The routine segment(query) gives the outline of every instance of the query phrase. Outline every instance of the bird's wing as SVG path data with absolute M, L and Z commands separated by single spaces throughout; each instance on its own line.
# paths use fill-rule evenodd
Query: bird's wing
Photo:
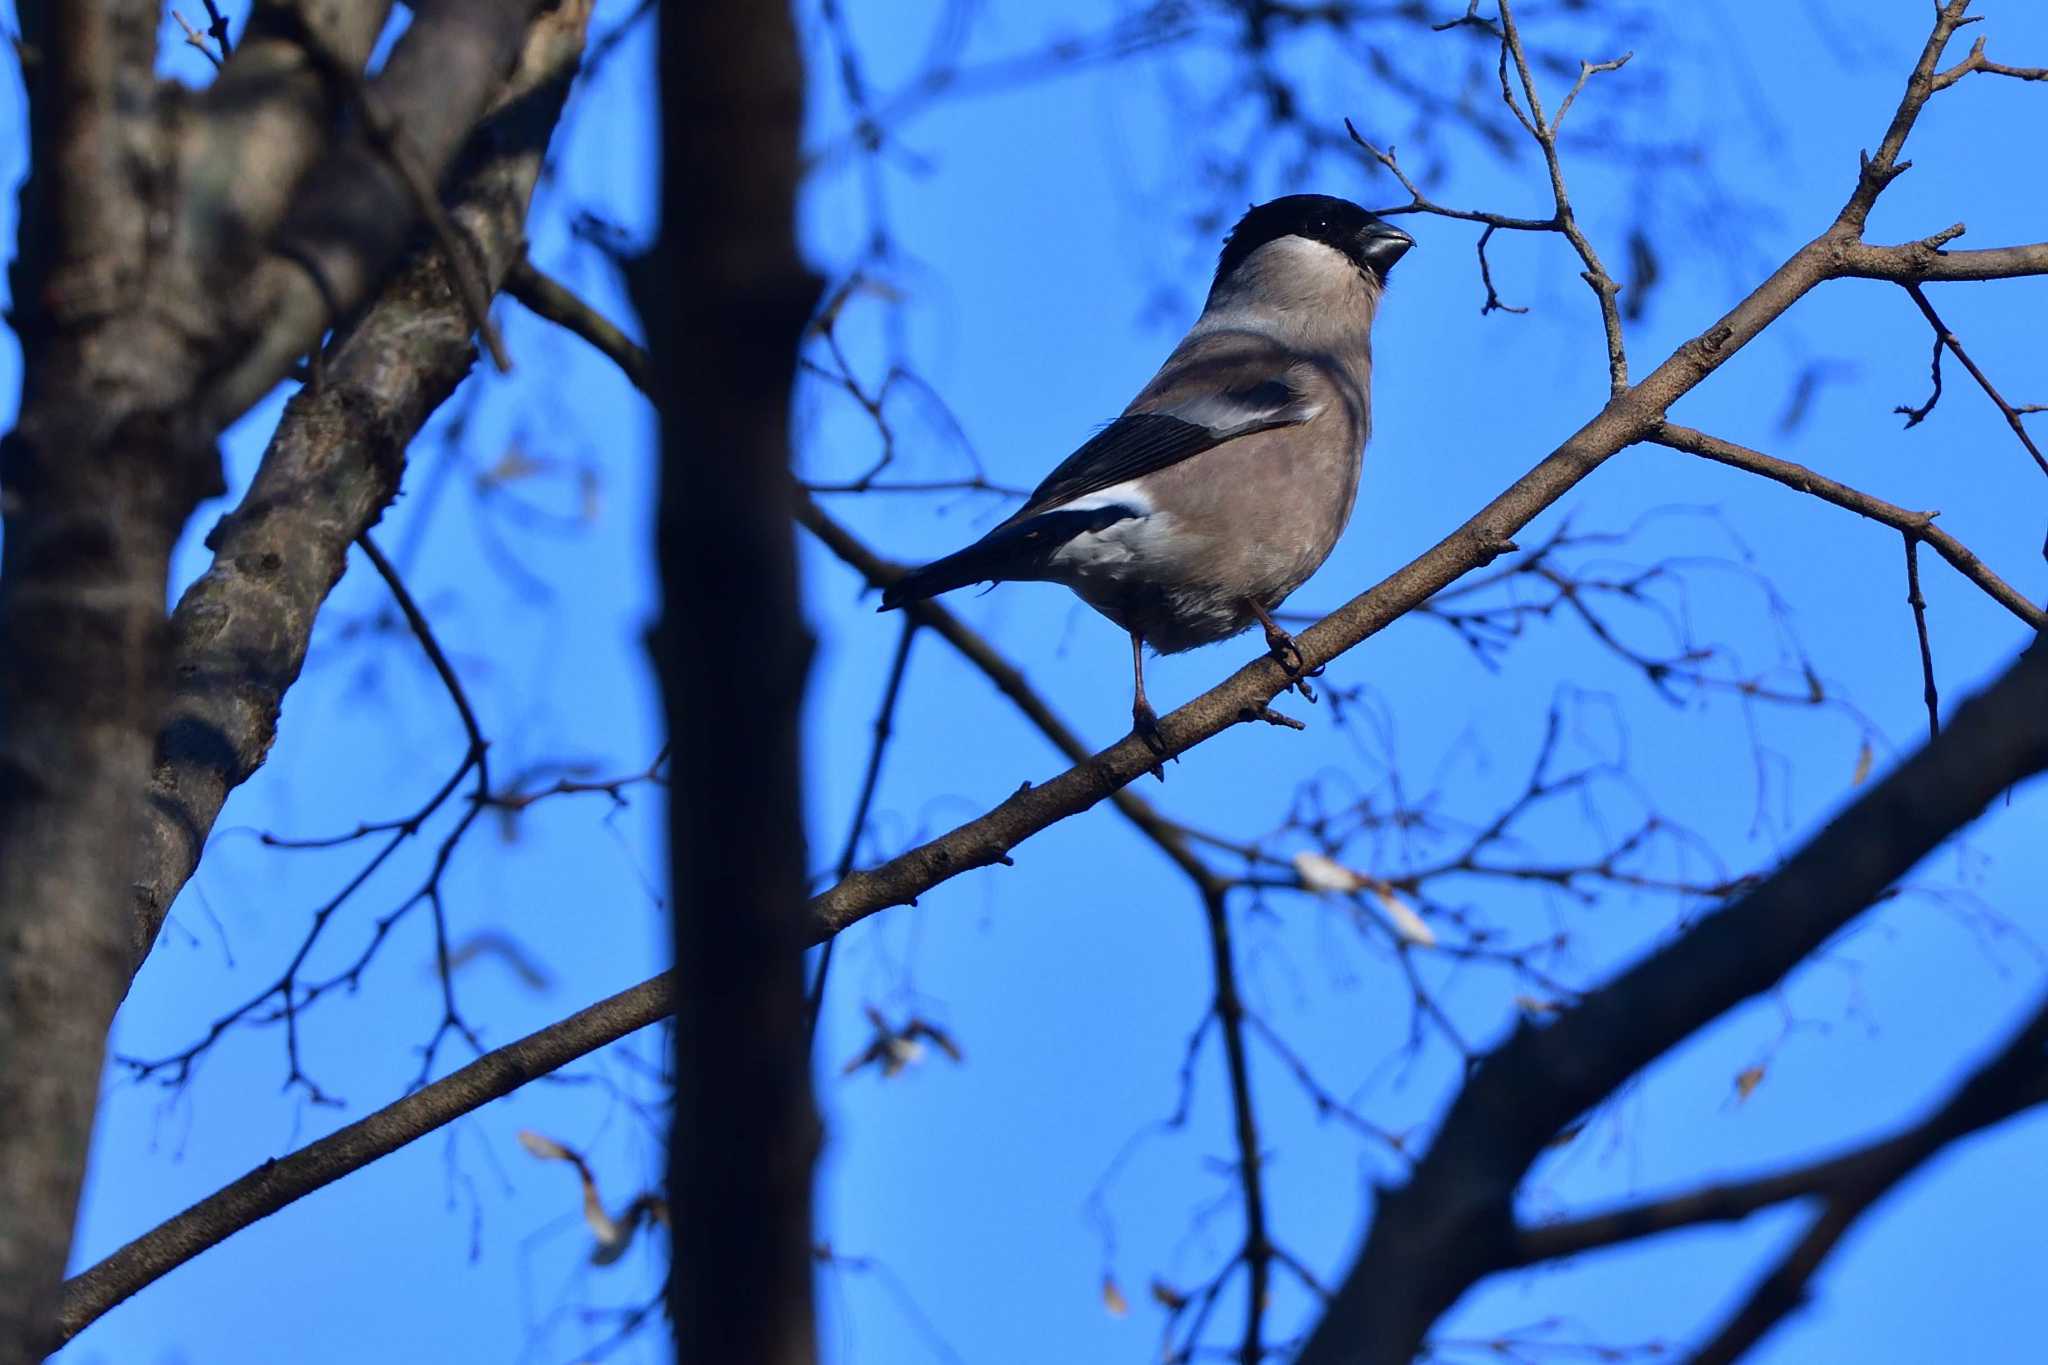
M 1303 357 L 1256 333 L 1209 333 L 1184 342 L 1129 409 L 1058 465 L 1010 520 L 1014 523 L 1175 464 L 1241 436 L 1307 422 L 1321 406 L 1310 400 L 1301 379 Z

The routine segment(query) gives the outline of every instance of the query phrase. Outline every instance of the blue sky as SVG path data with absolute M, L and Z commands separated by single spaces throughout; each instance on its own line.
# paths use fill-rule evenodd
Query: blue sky
M 1221 1053 L 1201 1053 L 1185 1129 L 1130 1144 L 1176 1105 L 1176 1068 L 1212 991 L 1200 907 L 1161 857 L 1106 808 L 1046 831 L 1016 857 L 861 925 L 841 945 L 818 1056 L 827 1137 L 819 1236 L 855 1262 L 821 1274 L 821 1336 L 831 1361 L 1151 1360 L 1160 1321 L 1145 1286 L 1200 1283 L 1238 1244 Z M 1593 811 L 1619 829 L 1654 807 L 1739 871 L 1766 864 L 1848 797 L 1866 739 L 1880 769 L 1925 731 L 1897 537 L 1784 489 L 1654 448 L 1621 455 L 1530 531 L 1638 529 L 1608 562 L 1673 562 L 1696 638 L 1726 647 L 1726 668 L 1803 688 L 1789 636 L 1844 707 L 1778 708 L 1713 696 L 1673 706 L 1567 621 L 1532 625 L 1492 671 L 1438 624 L 1402 622 L 1331 667 L 1330 688 L 1361 689 L 1352 727 L 1295 701 L 1308 732 L 1241 729 L 1195 751 L 1143 794 L 1179 819 L 1293 852 L 1306 840 L 1280 830 L 1303 782 L 1350 800 L 1400 779 L 1448 818 L 1484 821 L 1525 781 L 1547 711 L 1562 705 L 1571 761 L 1626 764 Z M 989 478 L 1026 487 L 1129 398 L 1200 303 L 1217 236 L 1190 221 L 1307 188 L 1388 206 L 1402 197 L 1384 174 L 1253 139 L 1221 56 L 1197 42 L 1126 64 L 938 100 L 899 127 L 879 183 L 898 256 L 844 315 L 849 356 L 870 382 L 899 354 L 935 395 L 891 400 L 901 479 Z M 60 1358 L 82 1361 L 579 1360 L 658 1280 L 651 1248 L 593 1269 L 568 1169 L 527 1156 L 514 1134 L 531 1127 L 588 1152 L 613 1206 L 659 1178 L 658 1029 L 433 1137 L 241 1234 L 107 1316 Z M 644 404 L 599 358 L 503 304 L 514 374 L 478 376 L 414 449 L 407 494 L 381 531 L 473 690 L 500 775 L 568 758 L 606 776 L 643 768 L 660 742 L 639 635 L 653 606 L 647 555 L 652 430 Z M 1825 1152 L 1919 1113 L 2035 999 L 2048 862 L 2039 789 L 2023 791 L 1771 999 L 1736 1013 L 1654 1070 L 1537 1170 L 1527 1210 L 1577 1209 Z M 1702 328 L 1833 216 L 1925 36 L 1925 5 L 1681 6 L 1623 36 L 1635 60 L 1588 89 L 1567 126 L 1566 168 L 1585 227 L 1618 270 L 1631 223 L 1650 224 L 1662 281 L 1629 338 L 1638 373 Z M 173 1054 L 273 977 L 366 851 L 278 852 L 253 833 L 329 834 L 409 808 L 459 760 L 462 740 L 417 651 L 378 622 L 383 592 L 359 564 L 339 588 L 267 768 L 238 796 L 115 1028 L 119 1053 Z M 1527 316 L 1485 315 L 1469 225 L 1407 218 L 1418 240 L 1380 320 L 1375 435 L 1349 536 L 1293 606 L 1333 607 L 1426 548 L 1597 410 L 1606 382 L 1596 314 L 1561 240 L 1495 238 L 1495 283 Z M 2041 475 L 1955 368 L 1936 414 L 1910 432 L 1890 410 L 1926 396 L 1928 331 L 1898 289 L 1847 282 L 1819 290 L 1673 415 L 1924 509 L 2037 601 L 2048 596 Z M 278 1029 L 231 1031 L 177 1093 L 109 1073 L 77 1255 L 84 1265 L 240 1173 L 402 1093 L 439 1014 L 419 912 L 398 925 L 356 993 L 322 1001 L 303 1026 L 307 1065 L 343 1111 L 288 1091 Z M 1878 1209 L 1819 1278 L 1815 1303 L 1763 1347 L 1759 1361 L 2026 1359 L 2048 1215 L 2039 1117 L 1961 1145 Z M 550 978 L 536 989 L 488 959 L 460 976 L 464 1013 L 499 1044 L 652 973 L 664 944 L 658 803 L 641 788 L 628 806 L 564 797 L 478 831 L 449 874 L 455 934 L 507 933 Z M 1440 1040 L 1398 1066 L 1411 1017 L 1399 968 L 1336 907 L 1284 894 L 1233 911 L 1247 1000 L 1327 1086 L 1394 1130 L 1426 1124 L 1456 1076 Z M 1442 1325 L 1456 1339 L 1543 1323 L 1558 1343 L 1696 1342 L 1799 1228 L 1783 1212 L 1488 1285 Z M 977 673 L 919 638 L 864 857 L 894 852 L 1065 766 Z M 1935 100 L 1870 234 L 1897 241 L 1966 220 L 1975 246 L 2040 238 L 2048 192 L 2020 171 L 2046 117 L 2039 88 L 1975 77 Z M 650 232 L 649 45 L 638 34 L 576 98 L 532 226 L 535 259 L 624 319 L 618 284 L 568 226 L 580 209 Z M 805 585 L 820 646 L 808 716 L 814 866 L 827 867 L 844 835 L 897 628 L 809 541 Z M 1327 1279 L 1339 1274 L 1392 1158 L 1316 1116 L 1275 1052 L 1252 1048 L 1276 1238 Z M 1281 52 L 1315 125 L 1394 142 L 1442 202 L 1541 215 L 1541 167 L 1415 117 L 1357 54 L 1305 41 Z M 1118 739 L 1128 722 L 1122 637 L 1058 589 L 1032 584 L 952 600 L 1093 744 Z M 1667 934 L 1686 903 L 1639 893 L 1593 904 L 1471 879 L 1442 889 L 1443 904 L 1528 936 L 1569 931 L 1568 978 L 1585 984 Z M 2040 281 L 1937 290 L 1943 315 L 2016 402 L 2048 397 L 2033 326 L 2048 290 Z M 2021 644 L 2019 626 L 1929 556 L 1922 569 L 1945 704 L 2001 668 Z M 872 495 L 827 503 L 877 549 L 906 561 L 953 548 L 1007 509 L 997 497 Z M 804 206 L 812 259 L 836 279 L 860 257 L 876 204 L 853 161 L 827 157 Z M 813 384 L 798 399 L 801 468 L 818 481 L 854 476 L 876 458 L 875 428 L 845 397 Z M 1101 26 L 1112 11 L 1076 3 L 977 9 L 959 41 L 969 67 Z M 945 31 L 943 4 L 850 7 L 871 84 L 898 89 Z M 966 1051 L 890 1078 L 836 1073 L 864 1043 L 863 1005 L 939 1021 Z M 1483 1044 L 1513 1021 L 1513 984 L 1425 959 L 1423 976 L 1465 1035 Z M 426 871 L 422 844 L 333 921 L 314 963 L 342 967 Z M 1981 0 L 1993 56 L 2048 61 L 2048 14 L 2016 0 Z M 1161 709 L 1200 692 L 1257 650 L 1241 640 L 1147 670 Z M 1439 92 L 1464 92 L 1465 38 L 1402 33 L 1395 55 Z M 848 124 L 825 31 L 809 16 L 815 147 L 838 146 Z M 1565 861 L 1599 840 L 1577 807 L 1530 826 L 1532 855 Z M 246 480 L 279 409 L 267 403 L 230 436 L 230 477 Z M 1796 375 L 1818 363 L 1827 375 L 1802 426 L 1779 429 Z M 1380 875 L 1430 851 L 1392 841 L 1345 854 Z M 1283 1276 L 1271 1308 L 1281 1336 L 1306 1322 L 1308 1299 Z M 1624 142 L 1669 148 L 1660 168 L 1619 170 L 1602 152 Z M 1538 25 L 1529 30 L 1605 59 L 1607 35 Z M 1249 147 L 1244 184 L 1219 184 L 1215 163 Z M 196 53 L 167 48 L 167 71 L 203 79 Z M 0 139 L 0 177 L 19 176 L 20 136 Z M 1101 1299 L 1106 1270 L 1132 1303 L 1121 1319 Z M 12 402 L 19 358 L 0 345 L 0 389 Z M 1242 1299 L 1224 1296 L 1219 1329 L 1235 1339 Z M 178 569 L 198 573 L 203 512 Z M 617 1358 L 656 1359 L 651 1335 Z

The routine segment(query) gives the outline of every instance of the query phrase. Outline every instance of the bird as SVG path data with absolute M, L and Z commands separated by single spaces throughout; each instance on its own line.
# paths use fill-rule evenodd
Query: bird
M 1329 556 L 1352 516 L 1370 424 L 1371 334 L 1391 269 L 1414 244 L 1412 236 L 1347 199 L 1304 192 L 1251 206 L 1226 236 L 1202 314 L 1129 406 L 1052 470 L 1021 507 L 974 544 L 905 573 L 882 592 L 884 612 L 980 582 L 1048 581 L 1064 585 L 1129 635 L 1133 675 L 1133 727 L 1157 754 L 1165 750 L 1144 684 L 1144 649 L 1167 655 L 1229 639 L 1262 625 L 1269 650 L 1307 691 L 1302 655 L 1273 613 Z

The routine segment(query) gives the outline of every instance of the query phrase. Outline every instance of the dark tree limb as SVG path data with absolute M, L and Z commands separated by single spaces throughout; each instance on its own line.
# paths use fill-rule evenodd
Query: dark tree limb
M 1431 1324 L 1480 1278 L 1517 1263 L 1512 1200 L 1527 1171 L 1558 1132 L 1663 1053 L 1733 1007 L 1769 988 L 2009 787 L 2048 768 L 2048 645 L 2036 644 L 1989 688 L 1960 707 L 1945 730 L 1843 813 L 1754 890 L 1701 920 L 1685 934 L 1541 1026 L 1525 1022 L 1472 1073 L 1407 1185 L 1382 1191 L 1365 1246 L 1302 1357 L 1304 1364 L 1410 1361 Z
M 651 644 L 664 695 L 672 756 L 669 821 L 676 984 L 676 1088 L 668 1187 L 674 1233 L 669 1298 L 681 1362 L 801 1365 L 814 1359 L 810 1180 L 819 1133 L 810 1095 L 801 954 L 806 861 L 800 798 L 800 712 L 811 645 L 800 611 L 791 509 L 789 411 L 800 342 L 820 286 L 798 255 L 795 227 L 804 90 L 803 59 L 787 4 L 665 5 L 660 14 L 663 168 L 661 239 L 630 280 L 649 341 L 663 449 L 657 540 L 664 605 Z
M 1940 1110 L 1904 1134 L 1864 1153 L 1851 1169 L 1836 1169 L 1824 1205 L 1801 1237 L 1714 1336 L 1691 1357 L 1692 1365 L 1732 1365 L 1803 1302 L 1810 1279 L 1838 1242 L 1869 1209 L 1958 1138 L 2048 1099 L 2048 1003 L 2044 1003 L 1996 1057 L 1972 1074 Z
M 1400 612 L 1403 596 L 1427 597 L 1431 578 L 1447 581 L 1502 552 L 1508 534 L 1617 451 L 1660 430 L 1664 409 L 1821 280 L 1856 276 L 1900 280 L 1989 279 L 2048 272 L 2048 244 L 1952 254 L 1941 249 L 1955 232 L 1897 247 L 1873 247 L 1856 240 L 1849 208 L 1835 227 L 1808 245 L 1717 326 L 1681 348 L 1650 377 L 1616 398 L 1596 419 L 1447 542 L 1338 614 L 1304 639 L 1332 654 L 1357 643 Z M 1069 784 L 1064 800 L 1100 781 L 1101 789 L 1072 805 L 1079 810 L 1129 781 L 1151 761 L 1130 770 L 1114 748 L 1058 780 Z M 1179 737 L 1183 748 L 1234 723 L 1234 718 L 1210 719 L 1200 709 L 1229 688 L 1240 687 L 1250 696 L 1271 683 L 1268 699 L 1285 686 L 1285 679 L 1262 679 L 1256 664 L 1175 718 L 1192 723 Z M 925 880 L 925 869 L 913 868 L 896 886 L 934 885 L 972 863 L 962 863 Z M 610 1039 L 600 1031 L 581 1034 L 581 1044 L 592 1048 Z M 856 898 L 837 904 L 856 907 L 855 917 L 873 911 Z M 1936 743 L 1950 750 L 1965 707 L 1956 726 Z M 1010 827 L 1020 839 L 1043 824 Z M 1952 0 L 1945 11 L 1960 15 L 1962 5 Z M 1086 772 L 1111 760 L 1110 772 Z M 652 981 L 628 995 L 658 988 Z M 553 1038 L 554 1030 L 543 1030 L 536 1040 Z
M 1655 1009 L 1656 993 L 1695 969 L 1695 958 L 1744 961 L 1753 943 L 1777 960 L 1800 951 L 1787 934 L 1825 939 L 1832 929 L 1812 919 L 1845 922 L 1856 913 L 1835 903 L 1864 894 L 1851 885 L 1832 901 L 1828 887 L 1812 888 L 1813 866 L 1840 863 L 1840 849 L 1881 864 L 1865 880 L 1881 889 L 1919 857 L 1896 847 L 1893 830 L 1938 841 L 2018 777 L 2048 768 L 2048 710 L 2038 703 L 2048 692 L 2048 649 L 2036 648 L 1985 696 L 1965 703 L 1947 729 L 1754 891 L 1597 996 L 1600 1016 L 1634 1010 L 1638 999 L 1652 1023 L 1669 1012 Z M 317 1143 L 264 1166 L 133 1242 L 65 1285 L 63 1317 L 67 1337 L 129 1295 L 242 1228 L 535 1078 L 601 1048 L 669 1015 L 675 998 L 667 975 L 648 980 L 495 1052 Z M 1615 1239 L 1593 1224 L 1613 1218 L 1640 1236 L 1664 1226 L 1733 1216 L 1796 1196 L 1796 1178 L 1721 1202 L 1711 1190 L 1678 1212 L 1647 1217 L 1623 1213 L 1516 1233 L 1504 1222 L 1488 1271 L 1571 1254 Z M 1559 1042 L 1544 1041 L 1582 1012 L 1575 1009 L 1544 1029 L 1524 1028 L 1508 1046 L 1512 1053 L 1478 1073 L 1498 1086 L 1532 1049 L 1556 1069 L 1575 1072 L 1570 1053 L 1584 1036 L 1601 1037 L 1600 1054 L 1630 1033 L 1600 1035 L 1601 1018 L 1584 1017 Z M 1799 904 L 1806 922 L 1792 927 L 1773 920 L 1788 902 Z M 1922 779 L 1928 771 L 1956 778 L 1930 790 Z M 1800 901 L 1811 892 L 1820 898 L 1818 908 Z M 1711 948 L 1687 948 L 1704 935 Z M 1628 1000 L 1611 998 L 1625 987 Z
M 1926 1157 L 1971 1134 L 2048 1101 L 2048 1004 L 2044 1004 L 1994 1061 L 1984 1065 L 1938 1109 L 1902 1131 L 1835 1156 L 1755 1178 L 1711 1186 L 1580 1217 L 1532 1225 L 1517 1232 L 1512 1261 L 1516 1267 L 1587 1253 L 1669 1231 L 1711 1222 L 1737 1222 L 1762 1209 L 1804 1198 L 1834 1199 L 1877 1183 L 1893 1183 Z

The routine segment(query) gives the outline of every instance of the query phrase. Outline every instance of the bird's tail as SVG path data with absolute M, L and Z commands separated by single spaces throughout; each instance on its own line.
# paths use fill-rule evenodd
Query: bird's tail
M 1017 528 L 1006 527 L 961 550 L 909 572 L 883 590 L 880 610 L 887 611 L 975 583 L 1015 576 L 1016 548 L 1005 533 Z
M 884 589 L 879 610 L 887 611 L 977 582 L 1030 580 L 1044 577 L 1053 553 L 1075 537 L 1138 514 L 1132 508 L 1119 506 L 1053 511 L 1000 526 L 975 543 L 912 571 Z

